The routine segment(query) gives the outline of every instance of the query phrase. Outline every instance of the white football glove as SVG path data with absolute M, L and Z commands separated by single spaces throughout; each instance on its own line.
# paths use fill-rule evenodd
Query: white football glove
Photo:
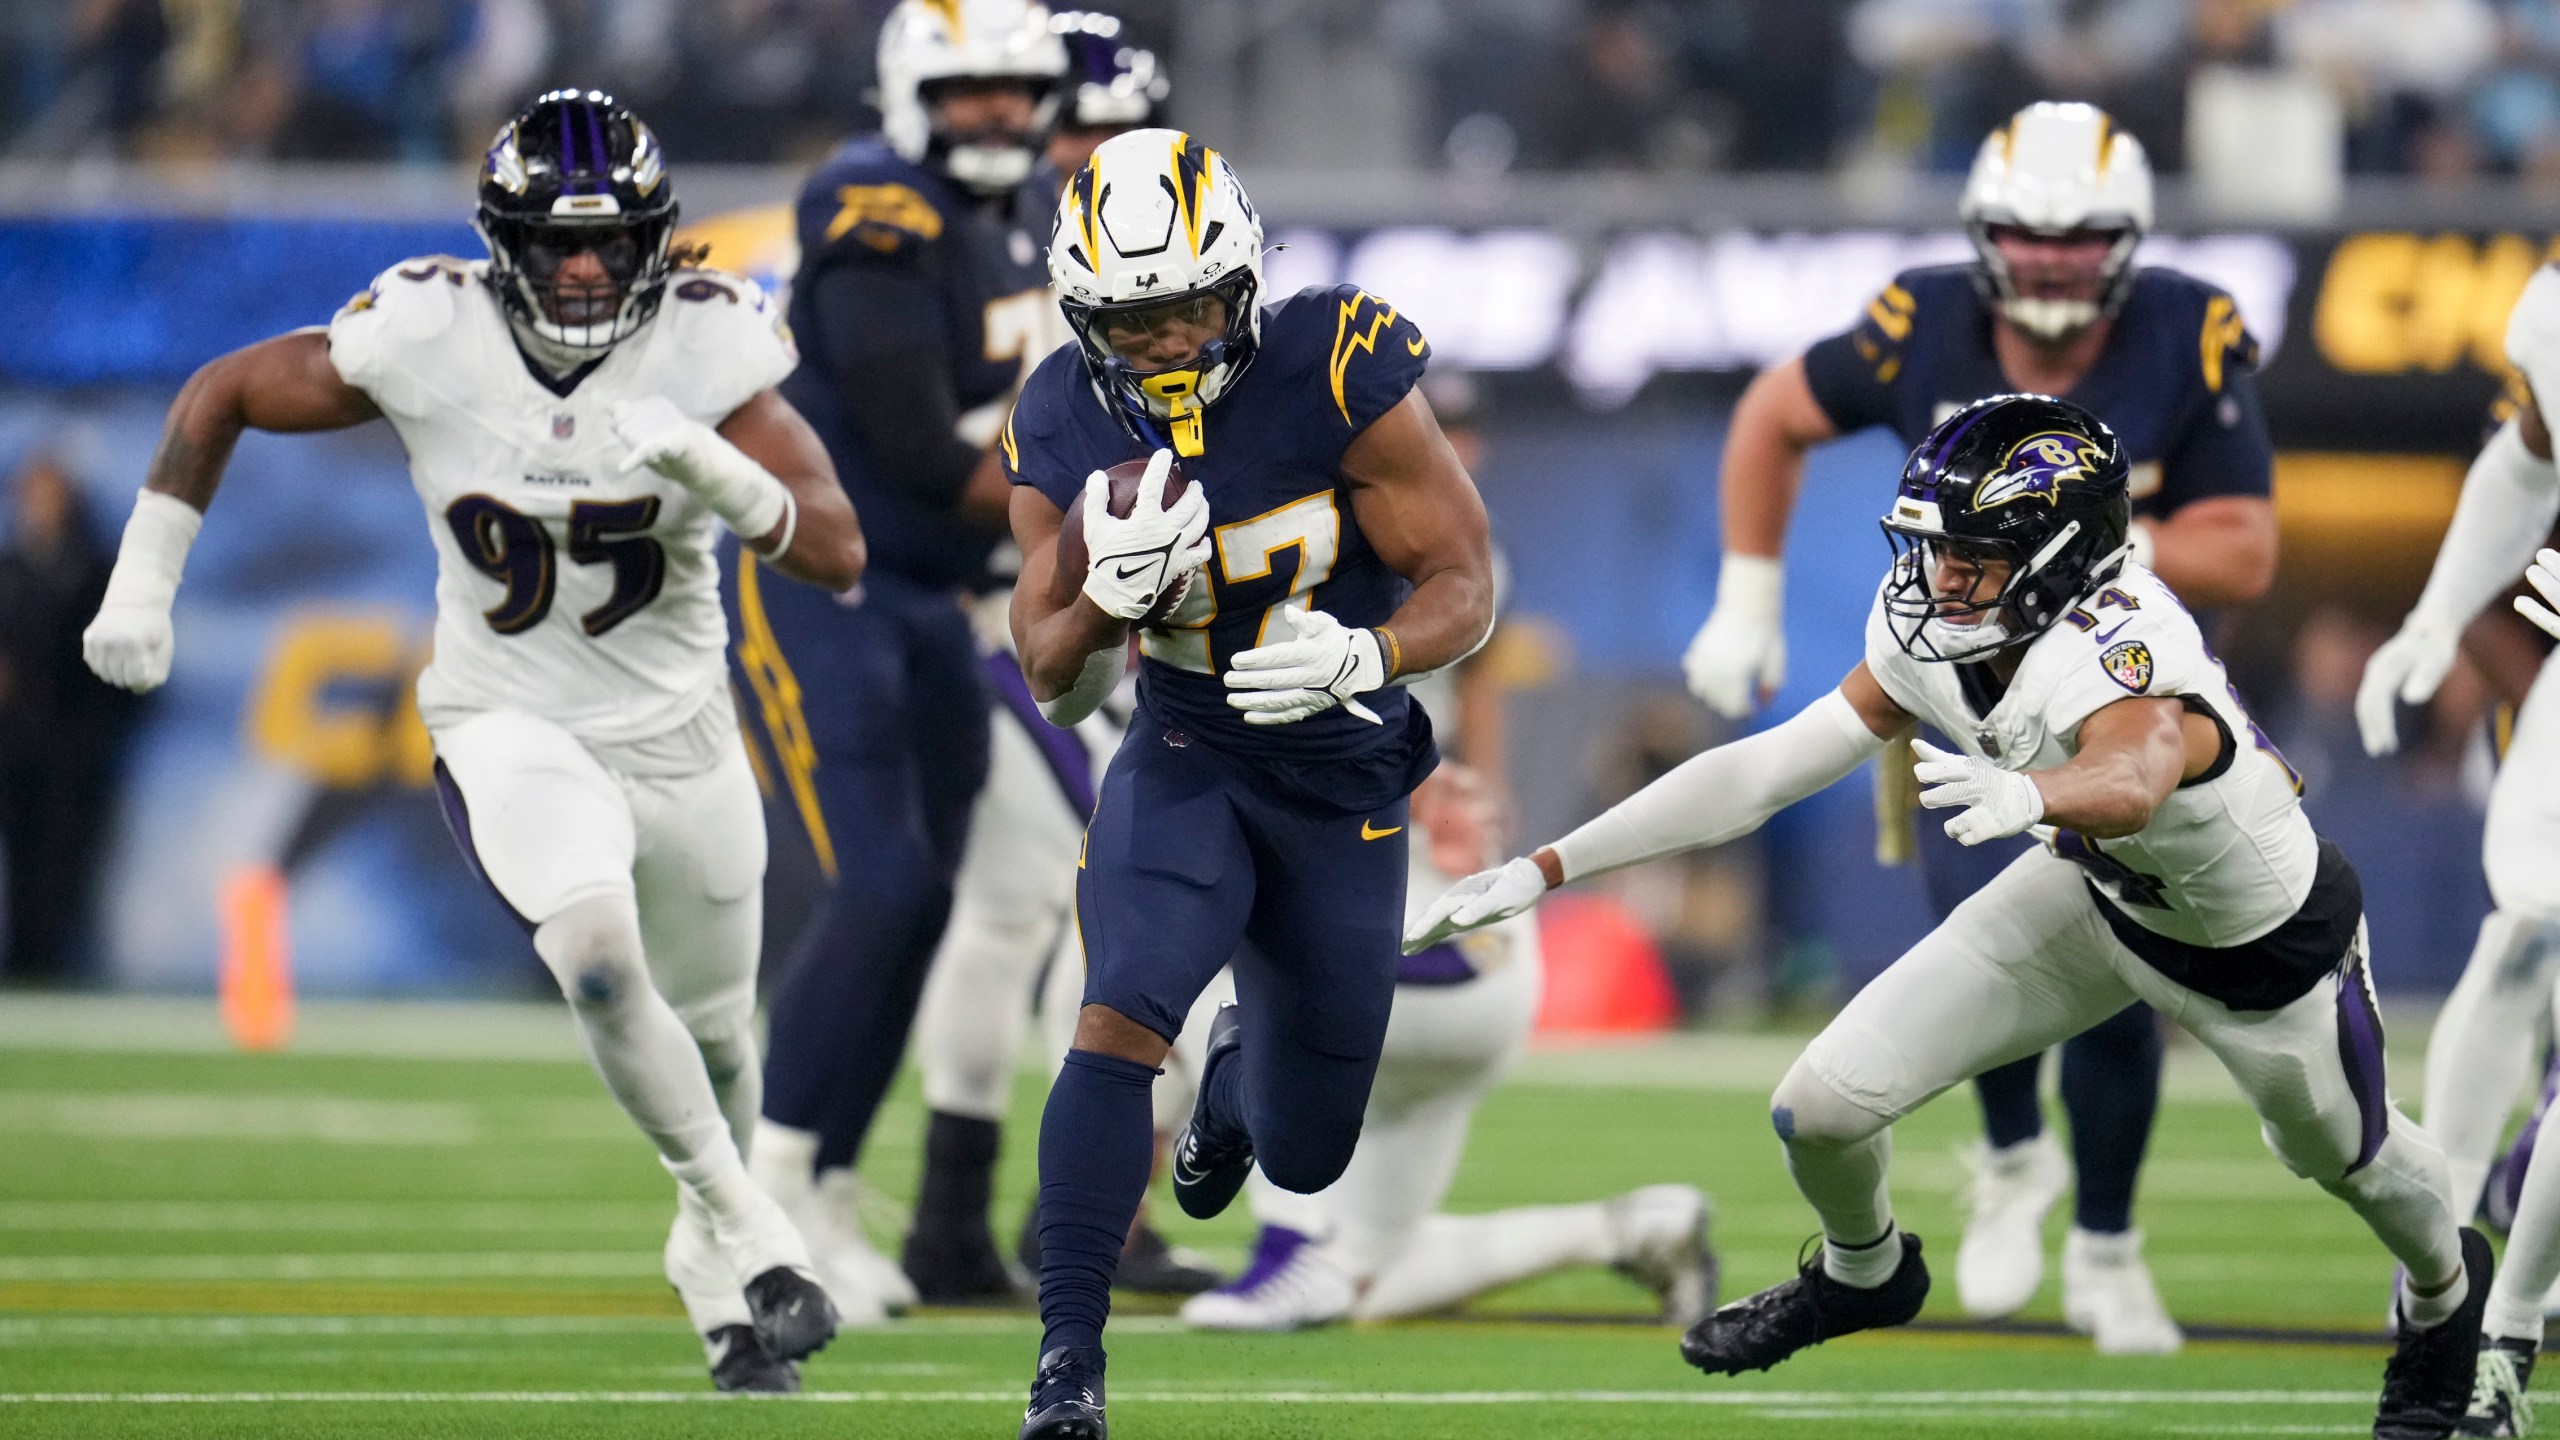
M 1783 565 L 1778 559 L 1727 552 L 1723 559 L 1715 605 L 1684 653 L 1683 666 L 1690 692 L 1723 716 L 1737 720 L 1748 716 L 1764 696 L 1783 685 L 1786 655 L 1782 624 Z
M 115 604 L 105 603 L 82 635 L 83 656 L 90 670 L 105 682 L 136 693 L 149 692 L 166 682 L 173 661 L 174 637 L 169 608 L 144 604 Z
M 1212 546 L 1207 534 L 1209 514 L 1204 488 L 1195 482 L 1168 508 L 1162 497 L 1173 462 L 1173 451 L 1160 448 L 1150 457 L 1128 518 L 1113 517 L 1109 508 L 1109 479 L 1103 470 L 1089 473 L 1082 502 L 1089 563 L 1081 591 L 1099 608 L 1121 620 L 1134 621 L 1144 617 L 1157 601 L 1208 561 Z
M 121 540 L 119 552 L 97 615 L 83 633 L 83 657 L 90 669 L 104 682 L 138 693 L 156 689 L 168 679 L 175 650 L 171 613 L 186 556 L 201 526 L 202 512 L 174 496 L 146 489 L 139 493 Z
M 1537 864 L 1526 857 L 1513 859 L 1498 868 L 1481 871 L 1455 883 L 1407 927 L 1402 946 L 1403 954 L 1412 955 L 1464 932 L 1511 918 L 1533 908 L 1548 890 L 1546 879 Z
M 1223 679 L 1230 692 L 1226 703 L 1243 712 L 1247 724 L 1272 725 L 1301 721 L 1342 703 L 1372 723 L 1381 723 L 1376 715 L 1353 697 L 1384 686 L 1388 678 L 1378 637 L 1374 629 L 1346 627 L 1327 612 L 1306 610 L 1284 601 L 1279 616 L 1284 639 L 1235 654 Z
M 745 540 L 760 540 L 791 516 L 796 519 L 796 507 L 784 483 L 708 425 L 685 414 L 662 395 L 617 401 L 609 410 L 610 423 L 630 451 L 618 469 L 625 475 L 645 467 L 685 487 Z M 786 528 L 770 559 L 788 550 L 791 532 Z
M 2364 670 L 2355 699 L 2355 714 L 2366 753 L 2378 757 L 2394 752 L 2398 745 L 2395 705 L 2422 705 L 2435 694 L 2458 655 L 2460 629 L 2413 611 L 2396 634 L 2373 653 Z M 2529 603 L 2519 596 L 2518 607 Z
M 2525 572 L 2525 578 L 2548 604 L 2538 602 L 2527 596 L 2519 596 L 2513 601 L 2516 611 L 2549 635 L 2560 639 L 2560 614 L 2550 607 L 2560 607 L 2560 551 L 2545 547 L 2539 550 L 2534 561 Z
M 2029 776 L 2001 769 L 1988 760 L 1944 751 L 1915 738 L 1911 748 L 1917 758 L 1913 775 L 1924 787 L 1918 801 L 1929 808 L 1964 807 L 1944 824 L 1945 833 L 1968 847 L 2023 832 L 2043 818 L 2044 804 L 2041 793 Z

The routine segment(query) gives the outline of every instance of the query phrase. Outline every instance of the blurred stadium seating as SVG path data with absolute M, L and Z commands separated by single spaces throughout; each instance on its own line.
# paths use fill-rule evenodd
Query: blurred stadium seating
M 1236 157 L 1280 240 L 1274 288 L 1351 279 L 1399 302 L 1488 395 L 1483 484 L 1514 567 L 1522 632 L 1512 778 L 1527 832 L 1552 834 L 1717 734 L 1678 691 L 1675 660 L 1713 592 L 1717 452 L 1732 397 L 1752 368 L 1843 325 L 1898 267 L 1961 255 L 1950 175 L 1999 115 L 2040 94 L 2110 102 L 2173 178 L 2200 147 L 2187 122 L 2203 76 L 2267 76 L 2336 121 L 2326 162 L 2343 177 L 2322 214 L 2251 218 L 2208 185 L 2170 179 L 2151 252 L 2230 288 L 2265 351 L 2286 552 L 2276 596 L 2250 615 L 2219 617 L 2218 645 L 2366 878 L 2381 983 L 2408 991 L 2449 985 L 2486 901 L 2476 856 L 2493 707 L 2477 679 L 2447 687 L 2418 745 L 2386 764 L 2363 758 L 2347 710 L 2360 664 L 2414 595 L 2501 380 L 2507 305 L 2552 250 L 2560 169 L 2560 8 L 2537 0 L 2126 0 L 2034 6 L 1976 0 L 1397 0 L 1151 0 L 1118 8 L 1172 59 L 1176 119 Z M 859 127 L 880 0 L 78 0 L 0 12 L 0 265 L 9 338 L 0 349 L 0 551 L 22 544 L 21 478 L 48 467 L 73 480 L 88 546 L 110 542 L 148 457 L 167 398 L 192 367 L 236 343 L 324 319 L 383 266 L 422 252 L 476 253 L 463 163 L 526 94 L 556 81 L 614 86 L 666 134 L 689 221 L 723 263 L 779 284 L 791 262 L 780 207 L 808 159 Z M 424 641 L 431 569 L 394 438 L 379 427 L 328 438 L 245 442 L 180 598 L 178 677 L 139 720 L 111 829 L 95 936 L 52 980 L 185 992 L 213 984 L 217 897 L 248 866 L 287 873 L 299 980 L 318 993 L 513 992 L 541 979 L 516 930 L 463 876 L 423 785 L 427 752 L 405 689 Z M 1619 897 L 1657 932 L 1692 1013 L 1819 997 L 1878 968 L 1924 925 L 1916 881 L 1875 867 L 1867 802 L 1844 787 L 1708 863 L 1629 877 Z M 1868 435 L 1817 453 L 1791 571 L 1792 706 L 1845 670 L 1882 550 L 1872 526 L 1893 442 Z

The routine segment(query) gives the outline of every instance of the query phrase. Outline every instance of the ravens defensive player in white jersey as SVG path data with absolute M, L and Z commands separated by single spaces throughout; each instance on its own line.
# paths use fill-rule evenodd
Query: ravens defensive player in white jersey
M 2062 395 L 2106 420 L 2129 451 L 2136 555 L 2186 603 L 2204 608 L 2249 602 L 2272 582 L 2277 534 L 2271 498 L 2272 446 L 2254 385 L 2255 348 L 2229 295 L 2178 270 L 2135 266 L 2133 253 L 2152 221 L 2151 173 L 2140 143 L 2091 105 L 2032 104 L 1983 141 L 1959 207 L 1976 253 L 1973 263 L 1915 268 L 1895 277 L 1856 326 L 1759 375 L 1736 408 L 1720 475 L 1725 533 L 1716 604 L 1684 658 L 1692 690 L 1720 712 L 1738 719 L 1783 676 L 1780 551 L 1809 446 L 1880 424 L 1913 445 L 1952 409 L 1986 395 L 2019 390 Z M 1996 1318 L 2026 1306 L 2043 1278 L 2042 1217 L 2075 1177 L 2074 1220 L 2062 1254 L 2064 1316 L 2107 1353 L 2165 1353 L 2182 1340 L 2151 1282 L 2134 1224 L 2135 1186 L 2156 1110 L 2162 1047 L 2156 1017 L 2137 1004 L 2065 1043 L 2059 1087 L 2072 1132 L 2069 1162 L 2042 1123 L 2036 1056 L 1978 1077 L 1986 1143 L 1973 1157 L 1972 1216 L 1956 1261 L 1957 1292 L 1968 1314 Z M 1909 821 L 1907 765 L 1886 772 L 1885 845 L 1915 848 L 1927 898 L 1940 919 L 1989 880 L 2024 842 L 1964 849 Z
M 464 858 L 520 919 L 566 996 L 592 1064 L 678 1181 L 679 1213 L 664 1258 L 723 1389 L 795 1390 L 798 1358 L 826 1343 L 838 1323 L 800 1237 L 742 1163 L 758 1104 L 753 1013 L 765 839 L 760 804 L 731 705 L 714 545 L 724 525 L 780 571 L 833 591 L 855 583 L 865 561 L 862 535 L 817 438 L 773 389 L 794 364 L 789 333 L 753 282 L 683 265 L 672 247 L 678 208 L 657 140 L 631 112 L 596 91 L 545 94 L 499 133 L 481 168 L 478 215 L 487 261 L 434 257 L 394 265 L 323 328 L 299 330 L 215 359 L 192 376 L 173 405 L 85 651 L 98 675 L 135 691 L 162 684 L 173 659 L 170 613 L 185 557 L 242 430 L 317 432 L 388 419 L 405 447 L 439 560 L 433 661 L 418 679 L 418 705 L 434 742 L 436 779 Z
M 1971 1075 L 2043 1049 L 2142 998 L 2220 1058 L 2255 1110 L 2278 1158 L 2352 1207 L 2406 1269 L 2374 1433 L 2389 1440 L 2450 1435 L 2468 1405 L 2492 1258 L 2485 1238 L 2457 1224 L 2441 1151 L 2389 1103 L 2356 874 L 2303 815 L 2295 777 L 2250 720 L 2188 612 L 2130 552 L 2127 460 L 2113 432 L 2082 409 L 2044 396 L 1998 396 L 1965 407 L 1933 430 L 1910 457 L 1885 524 L 1896 558 L 1868 617 L 1865 658 L 1835 690 L 1780 725 L 1696 757 L 1555 844 L 1459 883 L 1407 933 L 1408 950 L 1528 910 L 1551 886 L 1747 833 L 1781 808 L 1844 778 L 1920 721 L 1953 738 L 1953 753 L 1915 741 L 1922 805 L 1955 812 L 1943 829 L 1966 846 L 2033 831 L 2043 837 L 1858 994 L 1804 1051 L 1774 1093 L 1771 1115 L 1798 1187 L 1821 1219 L 1823 1245 L 1792 1280 L 1715 1312 L 1684 1337 L 1683 1357 L 1712 1374 L 1765 1368 L 1827 1338 L 1911 1320 L 1930 1286 L 1918 1238 L 1899 1231 L 1885 1185 L 1891 1124 Z
M 2483 864 L 2495 908 L 2483 921 L 2474 949 L 2428 1040 L 2425 1121 L 2448 1156 L 2453 1196 L 2466 1209 L 2479 1201 L 2496 1149 L 2549 1031 L 2553 986 L 2560 972 L 2560 789 L 2550 767 L 2560 756 L 2560 666 L 2544 663 L 2519 709 L 2490 794 L 2483 839 Z M 2546 266 L 2529 281 L 2510 316 L 2505 349 L 2523 385 L 2516 414 L 2498 427 L 2475 460 L 2424 591 L 2399 632 L 2369 660 L 2356 702 L 2366 748 L 2377 756 L 2398 748 L 2396 703 L 2425 704 L 2449 673 L 2466 628 L 2499 595 L 2560 518 L 2560 475 L 2537 395 L 2560 387 L 2560 272 Z M 2560 1140 L 2542 1143 L 2556 1128 L 2543 1123 L 2534 1139 L 2510 1230 L 2507 1267 L 2493 1291 L 2481 1358 L 2480 1392 L 2466 1434 L 2521 1434 L 2522 1399 L 2542 1337 L 2545 1299 L 2560 1276 Z M 2541 623 L 2530 599 L 2516 607 Z

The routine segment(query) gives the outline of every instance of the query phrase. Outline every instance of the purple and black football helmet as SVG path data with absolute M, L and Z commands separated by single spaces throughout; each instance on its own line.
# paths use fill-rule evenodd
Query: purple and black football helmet
M 1171 86 L 1155 53 L 1130 44 L 1117 17 L 1091 11 L 1064 11 L 1053 16 L 1052 27 L 1068 49 L 1067 102 L 1060 123 L 1073 129 L 1114 133 L 1162 124 L 1163 107 Z
M 1978 400 L 1942 420 L 1908 457 L 1892 508 L 1881 522 L 1895 559 L 1883 599 L 1889 624 L 1904 652 L 1921 661 L 1975 661 L 2033 640 L 2078 602 L 2117 576 L 2130 552 L 2129 466 L 2116 434 L 2098 417 L 2071 403 L 2042 395 L 2006 394 Z M 1992 597 L 1942 596 L 1934 583 L 1941 559 L 1962 567 L 2006 566 L 2006 578 Z
M 638 117 L 602 91 L 558 90 L 542 95 L 498 132 L 481 166 L 476 222 L 491 251 L 490 282 L 515 324 L 568 353 L 600 356 L 647 323 L 662 299 L 679 211 L 657 138 Z M 574 256 L 592 250 L 611 285 L 563 285 L 560 271 Z

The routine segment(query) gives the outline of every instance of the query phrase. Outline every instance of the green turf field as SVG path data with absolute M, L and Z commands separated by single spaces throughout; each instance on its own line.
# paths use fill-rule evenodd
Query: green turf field
M 844 1337 L 809 1364 L 799 1399 L 716 1399 L 656 1259 L 671 1211 L 666 1178 L 579 1060 L 557 1010 L 429 1006 L 311 1011 L 294 1054 L 252 1058 L 223 1052 L 205 1006 L 0 999 L 0 1434 L 212 1436 L 1011 1436 L 1038 1335 L 1029 1316 L 944 1311 Z M 1954 1328 L 1955 1146 L 1969 1135 L 1971 1103 L 1958 1096 L 1902 1126 L 1895 1172 L 1902 1215 L 1940 1264 L 1929 1330 L 1841 1341 L 1749 1381 L 1707 1380 L 1679 1363 L 1669 1332 L 1635 1322 L 1647 1296 L 1604 1271 L 1543 1280 L 1447 1320 L 1253 1339 L 1185 1335 L 1161 1307 L 1127 1306 L 1111 1334 L 1114 1426 L 1123 1437 L 1612 1436 L 2068 1436 L 2364 1433 L 2385 1350 L 2309 1336 L 2198 1341 L 2170 1360 L 2101 1360 L 2073 1337 Z M 1695 1181 L 1715 1193 L 1729 1296 L 1782 1279 L 1811 1228 L 1765 1124 L 1765 1093 L 1796 1044 L 1783 1036 L 1687 1037 L 1647 1046 L 1540 1053 L 1483 1110 L 1452 1208 L 1588 1198 L 1663 1179 Z M 2142 1206 L 2154 1268 L 2172 1310 L 2191 1325 L 2370 1333 L 2379 1325 L 2390 1265 L 2349 1214 L 2264 1153 L 2252 1120 L 2193 1049 L 2178 1054 Z M 922 1116 L 909 1095 L 884 1123 L 865 1165 L 888 1196 L 910 1195 Z M 1029 1192 L 1034 1089 L 1025 1084 L 999 1204 L 1008 1229 Z M 1173 1237 L 1235 1264 L 1248 1232 L 1240 1216 L 1196 1225 L 1159 1206 Z M 2415 1026 L 2401 1026 L 2394 1073 L 2413 1086 Z M 2059 1319 L 2052 1278 L 2029 1320 Z

